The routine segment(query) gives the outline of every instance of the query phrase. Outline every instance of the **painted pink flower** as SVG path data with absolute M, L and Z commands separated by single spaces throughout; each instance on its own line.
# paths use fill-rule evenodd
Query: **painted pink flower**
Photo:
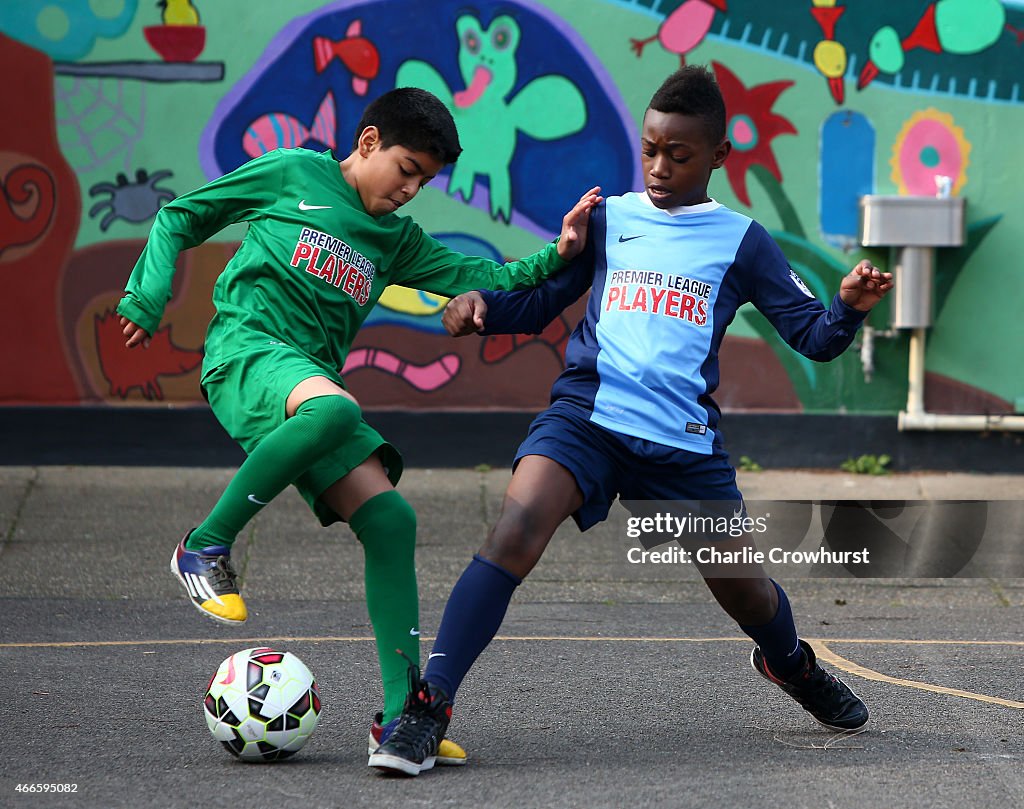
M 932 108 L 914 113 L 904 124 L 894 143 L 891 160 L 892 176 L 900 194 L 911 194 L 934 196 L 937 192 L 936 178 L 942 176 L 951 178 L 951 194 L 957 195 L 967 181 L 967 170 L 971 145 L 965 138 L 963 129 L 955 124 L 952 115 Z

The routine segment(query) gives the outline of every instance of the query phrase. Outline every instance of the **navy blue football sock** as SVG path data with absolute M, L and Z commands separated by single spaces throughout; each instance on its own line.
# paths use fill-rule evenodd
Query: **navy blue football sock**
M 778 607 L 775 617 L 766 624 L 754 626 L 740 625 L 741 629 L 757 643 L 771 672 L 780 679 L 787 679 L 798 671 L 803 663 L 803 654 L 799 642 L 789 601 L 784 590 L 772 579 L 778 595 Z
M 491 641 L 499 629 L 514 591 L 522 580 L 499 565 L 475 554 L 473 560 L 465 570 L 454 587 L 445 608 L 440 627 L 422 679 L 443 689 L 450 699 L 454 700 L 455 693 L 471 666 Z

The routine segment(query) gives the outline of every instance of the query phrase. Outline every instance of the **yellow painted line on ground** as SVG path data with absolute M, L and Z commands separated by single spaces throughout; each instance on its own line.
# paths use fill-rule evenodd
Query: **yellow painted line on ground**
M 925 645 L 951 645 L 974 646 L 1015 646 L 1024 647 L 1024 640 L 966 640 L 944 639 L 874 639 L 852 638 L 823 638 L 816 641 L 828 643 L 861 644 L 867 645 L 874 644 Z
M 808 640 L 814 647 L 818 658 L 848 673 L 870 680 L 969 699 L 1016 709 L 1024 709 L 1024 703 L 932 684 L 892 677 L 859 665 L 833 652 L 827 645 L 837 643 L 862 645 L 932 645 L 989 646 L 1024 647 L 1024 641 L 1010 640 L 954 640 L 932 639 L 817 638 Z M 77 648 L 93 648 L 164 645 L 249 644 L 265 645 L 272 643 L 328 643 L 371 642 L 375 640 L 372 636 L 275 636 L 269 637 L 172 639 L 105 641 L 0 643 L 0 649 Z M 519 642 L 655 643 L 749 643 L 750 639 L 744 636 L 709 637 L 607 636 L 508 636 L 501 635 L 494 637 L 496 641 Z M 433 641 L 433 636 L 422 636 L 422 641 Z
M 273 636 L 269 637 L 227 638 L 196 638 L 145 640 L 42 642 L 0 643 L 0 648 L 38 648 L 123 647 L 127 646 L 247 643 L 264 644 L 278 642 L 371 642 L 376 639 L 371 636 Z M 648 643 L 681 642 L 707 643 L 714 642 L 750 642 L 748 637 L 657 637 L 595 636 L 505 636 L 499 635 L 493 640 L 500 641 L 550 641 L 583 642 Z M 434 641 L 434 636 L 422 635 L 421 641 Z
M 825 641 L 819 639 L 812 642 L 817 658 L 844 671 L 869 680 L 914 688 L 930 692 L 955 696 L 1016 709 L 1024 709 L 1024 703 L 952 688 L 911 680 L 892 677 L 864 667 L 836 654 L 829 649 Z
M 669 636 L 660 637 L 654 636 L 633 637 L 627 636 L 504 636 L 498 635 L 494 640 L 515 641 L 560 641 L 591 642 L 688 642 L 699 643 L 722 642 L 752 642 L 748 636 L 687 637 Z M 853 644 L 909 645 L 952 645 L 975 646 L 1024 646 L 1024 640 L 966 640 L 944 639 L 898 639 L 836 638 L 814 639 L 815 644 L 819 642 Z
M 112 647 L 160 645 L 217 644 L 253 643 L 262 644 L 277 642 L 342 642 L 371 642 L 375 640 L 372 636 L 264 636 L 258 637 L 157 639 L 139 640 L 43 642 L 16 642 L 0 643 L 0 648 L 45 648 Z M 687 643 L 752 642 L 745 636 L 687 637 L 677 636 L 513 636 L 497 635 L 494 640 L 519 642 L 538 641 L 609 643 Z M 823 638 L 811 640 L 815 643 L 824 643 L 897 645 L 1024 646 L 1024 640 L 885 639 L 863 638 Z M 420 638 L 426 642 L 434 640 L 433 636 L 424 635 Z
M 304 637 L 278 636 L 276 637 L 173 639 L 106 641 L 40 642 L 12 643 L 0 643 L 0 648 L 43 648 L 114 647 L 160 645 L 217 644 L 242 644 L 253 643 L 261 646 L 273 642 L 354 642 L 373 641 L 374 637 L 341 637 Z

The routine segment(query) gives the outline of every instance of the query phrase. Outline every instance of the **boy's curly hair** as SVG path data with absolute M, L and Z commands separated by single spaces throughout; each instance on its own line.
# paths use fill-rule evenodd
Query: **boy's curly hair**
M 714 75 L 707 67 L 700 65 L 687 65 L 669 76 L 662 84 L 652 97 L 649 108 L 665 113 L 675 113 L 700 118 L 703 122 L 709 141 L 713 144 L 719 144 L 726 137 L 726 109 L 720 89 Z

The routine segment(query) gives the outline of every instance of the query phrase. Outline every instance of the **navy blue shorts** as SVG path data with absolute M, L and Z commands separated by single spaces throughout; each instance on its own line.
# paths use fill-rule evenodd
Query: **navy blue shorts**
M 625 501 L 725 501 L 741 504 L 742 498 L 736 484 L 736 475 L 725 451 L 718 448 L 710 455 L 703 455 L 610 431 L 590 421 L 585 411 L 563 401 L 557 401 L 533 421 L 526 438 L 518 449 L 513 467 L 526 455 L 541 455 L 555 461 L 570 471 L 583 495 L 583 505 L 573 516 L 580 530 L 584 531 L 607 518 L 611 505 L 618 496 Z

